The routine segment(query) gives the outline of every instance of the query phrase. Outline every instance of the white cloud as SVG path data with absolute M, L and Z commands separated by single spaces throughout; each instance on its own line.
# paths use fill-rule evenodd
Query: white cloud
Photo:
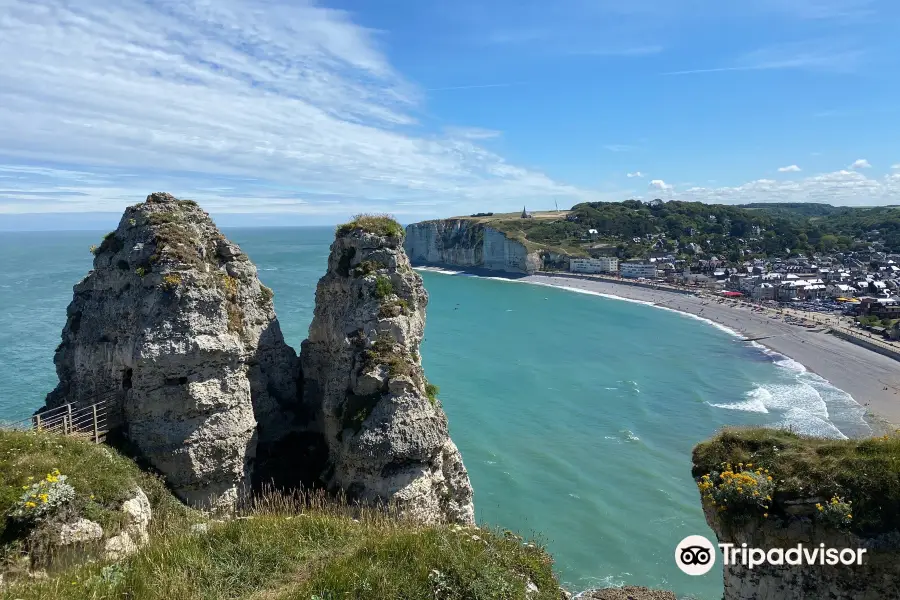
M 900 198 L 900 173 L 886 176 L 882 178 L 869 178 L 857 171 L 841 170 L 807 177 L 799 180 L 789 180 L 777 181 L 769 179 L 762 179 L 731 187 L 698 187 L 682 192 L 675 192 L 672 197 L 679 200 L 732 204 L 739 204 L 753 202 L 816 202 L 837 205 L 873 205 L 896 204 Z
M 612 152 L 629 152 L 635 150 L 634 146 L 622 144 L 608 144 L 603 147 Z
M 192 190 L 225 208 L 264 211 L 286 195 L 298 207 L 297 197 L 338 196 L 348 206 L 392 208 L 400 201 L 453 200 L 464 210 L 507 202 L 532 202 L 555 196 L 573 202 L 591 199 L 592 194 L 557 182 L 538 171 L 517 167 L 476 143 L 490 134 L 432 134 L 417 124 L 424 95 L 394 70 L 378 46 L 375 33 L 353 23 L 348 13 L 319 7 L 308 0 L 154 2 L 150 0 L 90 0 L 74 3 L 63 0 L 0 0 L 0 107 L 0 155 L 12 156 L 11 168 L 39 164 L 67 165 L 63 171 L 84 172 L 95 181 L 58 182 L 41 190 L 55 193 L 35 202 L 34 190 L 9 188 L 15 195 L 0 196 L 0 213 L 61 210 L 118 210 L 170 181 L 180 185 L 167 189 L 177 194 Z M 259 192 L 240 199 L 233 191 L 203 192 L 196 187 L 216 188 L 219 179 L 252 178 L 236 186 Z M 50 181 L 32 173 L 33 183 Z M 76 194 L 91 194 L 86 203 Z
M 473 140 L 493 139 L 501 136 L 502 132 L 495 130 L 471 127 L 448 127 L 445 131 L 450 136 Z
M 894 170 L 900 170 L 900 163 L 896 164 L 895 164 L 890 167 Z
M 871 164 L 865 159 L 858 159 L 848 168 L 854 169 L 858 169 L 871 168 Z
M 646 175 L 639 171 L 638 171 L 631 173 L 627 173 L 627 177 L 630 178 L 641 178 L 645 176 Z
M 729 64 L 723 66 L 683 70 L 665 73 L 667 75 L 687 75 L 739 71 L 796 70 L 843 73 L 853 72 L 859 67 L 866 52 L 858 48 L 837 46 L 832 38 L 824 40 L 766 46 L 739 56 Z
M 652 180 L 649 185 L 649 188 L 659 190 L 672 190 L 673 186 L 665 183 L 663 180 L 657 180 Z
M 778 171 L 783 173 L 788 172 L 800 172 L 801 170 L 800 166 L 794 165 L 789 165 L 791 166 L 787 166 L 779 168 Z

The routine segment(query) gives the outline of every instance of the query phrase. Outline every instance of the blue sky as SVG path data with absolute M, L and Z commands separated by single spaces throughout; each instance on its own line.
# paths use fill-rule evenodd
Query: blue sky
M 196 1 L 0 0 L 0 218 L 10 229 L 52 218 L 76 226 L 116 212 L 158 190 L 197 200 L 219 219 L 231 224 L 331 224 L 362 211 L 391 212 L 404 222 L 487 210 L 544 209 L 586 201 L 654 197 L 712 202 L 813 201 L 852 205 L 900 204 L 900 79 L 900 4 L 894 0 L 630 0 L 478 1 L 472 0 Z

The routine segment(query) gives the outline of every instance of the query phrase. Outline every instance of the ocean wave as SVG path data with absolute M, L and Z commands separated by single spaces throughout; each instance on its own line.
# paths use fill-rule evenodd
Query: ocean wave
M 714 407 L 730 410 L 735 410 L 748 412 L 765 413 L 769 412 L 766 406 L 766 402 L 771 399 L 771 392 L 763 387 L 758 387 L 745 394 L 746 399 L 745 401 L 730 403 L 711 403 L 710 405 Z
M 459 275 L 465 273 L 462 271 L 456 271 L 448 269 L 437 267 L 421 266 L 417 266 L 412 268 L 417 271 L 422 271 L 442 274 L 451 275 Z
M 780 419 L 769 426 L 791 430 L 802 434 L 841 439 L 846 439 L 849 433 L 855 437 L 869 435 L 873 431 L 865 418 L 865 409 L 848 393 L 836 387 L 822 377 L 810 372 L 799 362 L 754 342 L 750 344 L 766 355 L 778 369 L 780 381 L 759 385 L 746 393 L 743 401 L 728 403 L 709 403 L 712 407 L 758 413 L 772 413 Z
M 623 429 L 618 432 L 618 435 L 608 436 L 604 436 L 604 439 L 615 441 L 619 443 L 628 443 L 639 442 L 640 439 L 635 433 L 628 429 Z

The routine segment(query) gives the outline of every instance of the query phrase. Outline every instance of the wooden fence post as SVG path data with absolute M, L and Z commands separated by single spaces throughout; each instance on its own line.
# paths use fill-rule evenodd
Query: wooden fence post
M 41 417 L 39 412 L 35 416 L 36 430 L 39 431 L 41 430 Z
M 69 434 L 73 433 L 73 429 L 72 410 L 71 403 L 66 405 L 67 409 L 68 432 Z M 66 433 L 64 430 L 64 434 Z

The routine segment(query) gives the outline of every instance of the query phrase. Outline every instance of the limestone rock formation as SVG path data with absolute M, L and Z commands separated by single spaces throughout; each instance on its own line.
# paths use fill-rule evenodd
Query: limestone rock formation
M 501 231 L 469 219 L 447 219 L 421 222 L 407 226 L 404 248 L 412 263 L 468 268 L 478 268 L 517 274 L 533 273 L 542 268 L 543 261 L 539 252 L 530 252 L 523 243 L 508 237 Z
M 300 352 L 304 382 L 304 404 L 308 406 L 327 447 L 328 460 L 322 478 L 328 488 L 344 490 L 353 499 L 364 501 L 386 500 L 396 502 L 406 514 L 423 521 L 448 521 L 470 524 L 474 522 L 471 485 L 458 450 L 449 437 L 447 419 L 424 376 L 418 352 L 424 328 L 428 296 L 402 248 L 402 230 L 380 231 L 378 220 L 358 221 L 341 227 L 331 248 L 327 272 L 317 286 L 315 316 Z
M 290 416 L 297 401 L 297 361 L 294 351 L 285 344 L 274 310 L 271 291 L 260 284 L 255 267 L 243 252 L 220 233 L 207 214 L 193 202 L 157 192 L 125 212 L 116 230 L 107 235 L 95 252 L 94 268 L 74 289 L 74 298 L 67 310 L 68 319 L 54 360 L 60 383 L 47 397 L 48 409 L 68 403 L 85 406 L 104 400 L 107 425 L 164 475 L 175 492 L 188 503 L 231 505 L 248 486 L 258 445 L 278 440 L 293 426 Z
M 897 462 L 896 437 L 837 440 L 818 439 L 769 428 L 727 428 L 694 448 L 692 473 L 698 483 L 705 517 L 720 546 L 730 544 L 736 552 L 723 566 L 724 600 L 780 600 L 800 598 L 839 600 L 873 600 L 900 597 L 900 516 L 897 494 L 897 472 L 890 466 Z M 752 568 L 747 564 L 751 548 L 757 551 L 756 563 Z

